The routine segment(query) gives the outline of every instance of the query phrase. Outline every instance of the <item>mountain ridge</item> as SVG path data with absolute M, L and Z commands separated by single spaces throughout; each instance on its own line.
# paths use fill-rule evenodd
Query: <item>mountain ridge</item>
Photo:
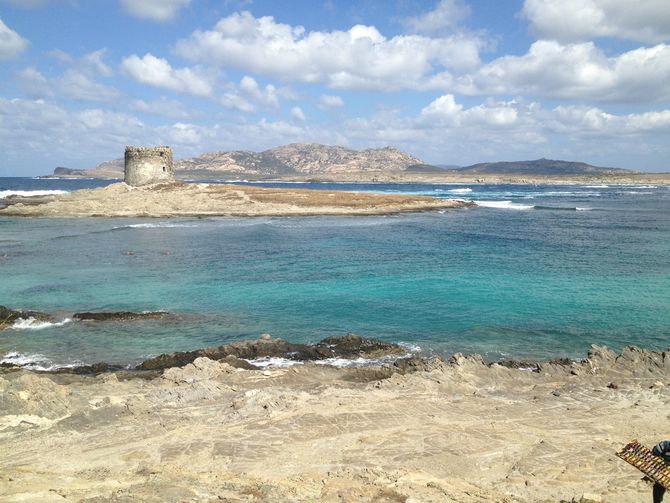
M 212 177 L 216 175 L 265 177 L 333 176 L 351 174 L 377 174 L 382 173 L 437 174 L 548 175 L 562 176 L 567 175 L 586 175 L 631 174 L 637 172 L 618 168 L 603 168 L 581 162 L 554 160 L 542 158 L 530 161 L 507 161 L 480 163 L 462 167 L 429 164 L 414 156 L 391 146 L 358 150 L 340 146 L 334 146 L 311 143 L 292 143 L 259 152 L 244 150 L 206 152 L 200 155 L 175 161 L 175 171 L 180 178 Z M 74 169 L 59 167 L 54 170 L 54 176 L 63 176 L 105 178 L 118 178 L 123 176 L 123 158 L 104 162 L 92 169 Z

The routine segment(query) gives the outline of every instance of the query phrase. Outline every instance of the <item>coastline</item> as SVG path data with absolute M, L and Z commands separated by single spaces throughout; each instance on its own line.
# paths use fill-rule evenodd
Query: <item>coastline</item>
M 388 195 L 302 189 L 275 189 L 251 186 L 197 183 L 167 183 L 133 187 L 121 182 L 97 189 L 85 189 L 65 194 L 32 197 L 12 196 L 5 200 L 6 207 L 0 210 L 0 216 L 71 217 L 147 217 L 252 216 L 374 215 L 382 215 L 452 208 L 463 208 L 475 206 L 470 202 L 421 196 Z
M 634 437 L 649 445 L 663 436 L 667 422 L 664 406 L 669 399 L 670 354 L 628 347 L 619 356 L 605 348 L 593 346 L 584 361 L 540 362 L 534 370 L 484 363 L 480 357 L 456 354 L 447 361 L 434 358 L 419 360 L 404 370 L 387 365 L 358 368 L 338 368 L 308 362 L 294 367 L 245 370 L 200 355 L 186 365 L 146 374 L 104 372 L 91 376 L 40 373 L 24 370 L 5 370 L 0 373 L 1 398 L 0 437 L 5 447 L 0 454 L 0 495 L 4 501 L 226 501 L 439 501 L 476 502 L 587 501 L 632 502 L 648 497 L 651 489 L 638 472 L 614 456 L 614 452 Z M 268 337 L 247 344 L 264 345 Z
M 251 174 L 229 173 L 210 170 L 177 170 L 175 174 L 176 179 L 187 182 L 212 180 L 217 181 L 272 183 L 397 183 L 462 184 L 483 184 L 496 185 L 501 184 L 536 185 L 540 184 L 557 185 L 605 184 L 622 185 L 650 184 L 663 185 L 670 185 L 670 173 L 658 173 L 646 172 L 619 174 L 575 175 L 490 174 L 485 173 L 471 174 L 420 172 L 404 172 L 374 171 L 328 174 L 322 174 L 274 176 L 262 176 Z M 110 172 L 104 172 L 97 176 L 95 172 L 91 172 L 92 178 L 78 175 L 46 176 L 39 178 L 50 179 L 78 179 L 123 180 L 123 173 L 118 173 L 115 178 Z

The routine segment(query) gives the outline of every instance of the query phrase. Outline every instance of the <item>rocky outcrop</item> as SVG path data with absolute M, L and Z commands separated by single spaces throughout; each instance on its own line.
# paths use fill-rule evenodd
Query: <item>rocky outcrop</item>
M 35 311 L 28 311 L 14 310 L 0 305 L 0 330 L 7 328 L 20 319 L 26 320 L 31 318 L 38 321 L 53 321 L 53 319 L 47 314 Z
M 77 321 L 99 321 L 103 322 L 108 321 L 131 321 L 147 319 L 160 319 L 169 316 L 169 312 L 163 311 L 133 312 L 124 311 L 120 311 L 116 312 L 79 312 L 74 314 L 72 318 Z
M 604 346 L 592 345 L 585 362 L 591 372 L 601 375 L 615 376 L 629 376 L 641 378 L 649 378 L 670 373 L 670 352 L 666 351 L 660 352 L 631 346 L 625 347 L 619 355 Z
M 378 358 L 391 355 L 403 355 L 407 351 L 398 345 L 377 340 L 364 338 L 354 334 L 350 334 L 343 337 L 333 337 L 327 338 L 314 345 L 291 343 L 281 339 L 275 339 L 266 334 L 257 340 L 239 342 L 212 348 L 201 349 L 194 351 L 165 354 L 144 361 L 136 369 L 141 370 L 155 370 L 187 365 L 200 357 L 206 357 L 213 360 L 224 361 L 231 357 L 238 359 L 251 360 L 262 358 L 284 358 L 296 361 L 307 361 L 322 360 L 330 358 Z

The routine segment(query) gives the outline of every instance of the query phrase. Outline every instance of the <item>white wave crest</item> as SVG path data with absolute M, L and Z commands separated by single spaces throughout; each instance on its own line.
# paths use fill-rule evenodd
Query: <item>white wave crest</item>
M 603 185 L 585 185 L 581 187 L 585 188 L 609 188 L 609 185 L 601 184 Z
M 52 327 L 62 326 L 73 321 L 69 318 L 66 318 L 59 322 L 50 322 L 39 320 L 33 317 L 30 317 L 25 319 L 21 318 L 17 319 L 11 328 L 17 330 L 40 330 Z
M 413 343 L 405 342 L 398 342 L 397 344 L 404 349 L 410 352 L 411 353 L 417 353 L 422 351 L 422 348 L 418 345 Z
M 361 357 L 353 359 L 341 358 L 329 358 L 321 360 L 316 360 L 312 362 L 318 365 L 327 365 L 341 368 L 358 367 L 378 366 L 380 365 L 391 364 L 399 358 L 397 355 L 378 358 L 365 358 Z M 399 357 L 409 357 L 409 353 Z
M 594 208 L 584 207 L 575 207 L 576 211 L 590 211 Z
M 398 344 L 409 352 L 401 356 L 395 355 L 391 355 L 378 358 L 365 358 L 361 357 L 353 359 L 343 358 L 328 358 L 320 360 L 310 360 L 310 362 L 319 365 L 324 365 L 342 368 L 356 367 L 377 366 L 386 364 L 390 364 L 399 358 L 406 358 L 412 356 L 412 354 L 421 351 L 420 347 L 416 345 L 408 343 Z M 246 361 L 258 367 L 265 368 L 285 368 L 303 364 L 307 362 L 293 360 L 281 357 L 264 357 L 255 359 L 246 359 Z
M 30 370 L 43 371 L 50 371 L 61 368 L 73 368 L 84 364 L 78 360 L 67 364 L 58 365 L 42 354 L 25 354 L 17 352 L 11 352 L 4 355 L 0 360 L 0 364 L 7 364 L 19 366 Z
M 549 197 L 600 197 L 602 194 L 596 191 L 584 191 L 580 192 L 570 191 L 548 191 L 537 194 L 538 196 Z
M 504 201 L 474 201 L 477 206 L 491 208 L 501 209 L 522 210 L 529 210 L 535 207 L 532 205 L 527 205 L 516 203 L 511 202 L 513 201 L 506 200 Z
M 20 190 L 5 190 L 0 192 L 0 199 L 6 198 L 10 196 L 23 196 L 28 197 L 35 196 L 56 195 L 65 194 L 69 192 L 62 190 L 36 190 L 32 191 Z
M 251 364 L 261 368 L 273 367 L 274 368 L 283 368 L 290 367 L 303 364 L 304 362 L 300 361 L 292 360 L 286 358 L 276 357 L 261 357 L 263 358 L 251 359 L 247 359 L 246 361 Z
M 113 229 L 141 228 L 179 228 L 196 227 L 198 224 L 177 223 L 167 222 L 157 222 L 153 223 L 147 223 L 131 224 L 123 226 L 116 227 Z
M 469 188 L 459 188 L 455 189 L 451 189 L 446 192 L 460 194 L 471 193 L 473 189 Z

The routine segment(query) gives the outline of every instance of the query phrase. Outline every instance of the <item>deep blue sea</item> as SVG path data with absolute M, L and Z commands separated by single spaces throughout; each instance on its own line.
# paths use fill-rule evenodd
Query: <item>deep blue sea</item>
M 482 354 L 488 360 L 507 358 L 582 357 L 593 342 L 619 349 L 629 343 L 660 350 L 670 346 L 670 188 L 665 186 L 576 185 L 299 184 L 304 188 L 421 194 L 478 201 L 477 208 L 376 217 L 207 218 L 199 219 L 57 219 L 0 217 L 0 304 L 13 308 L 51 312 L 60 323 L 44 326 L 26 321 L 0 333 L 0 359 L 44 368 L 102 361 L 131 365 L 150 355 L 222 344 L 267 333 L 296 342 L 316 342 L 324 337 L 352 333 L 416 346 L 425 352 L 446 355 L 457 351 Z M 67 322 L 75 311 L 165 310 L 177 315 L 174 320 L 115 323 Z M 0 198 L 14 191 L 72 190 L 103 185 L 109 181 L 0 178 Z

